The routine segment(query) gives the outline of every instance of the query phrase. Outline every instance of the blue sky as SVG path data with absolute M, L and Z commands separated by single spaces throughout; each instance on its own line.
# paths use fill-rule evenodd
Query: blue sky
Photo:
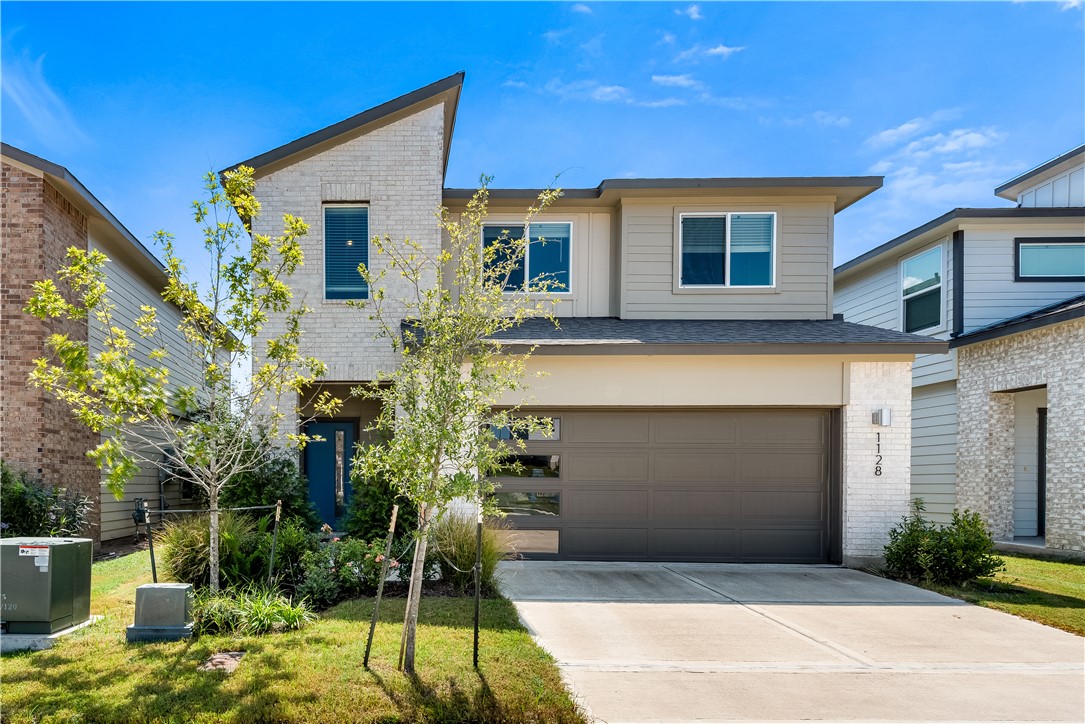
M 403 3 L 2 3 L 2 140 L 66 166 L 141 240 L 163 227 L 177 234 L 182 249 L 198 257 L 198 233 L 188 214 L 189 202 L 201 194 L 200 177 L 463 69 L 466 73 L 446 185 L 474 186 L 480 174 L 493 174 L 496 186 L 543 186 L 559 173 L 563 187 L 595 186 L 603 177 L 885 175 L 885 187 L 836 218 L 836 262 L 845 260 L 958 206 L 1008 206 L 992 194 L 995 185 L 1085 141 L 1085 28 L 1081 0 L 1065 2 L 943 3 Z

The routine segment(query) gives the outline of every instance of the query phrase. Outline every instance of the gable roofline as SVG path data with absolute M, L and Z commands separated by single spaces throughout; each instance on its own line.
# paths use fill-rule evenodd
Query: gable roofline
M 413 106 L 429 102 L 446 93 L 450 94 L 451 111 L 445 118 L 445 142 L 442 178 L 447 170 L 451 144 L 460 92 L 466 73 L 461 71 L 323 128 L 246 160 L 232 165 L 219 173 L 234 169 L 242 165 L 249 166 L 258 171 L 262 168 L 280 162 L 364 127 L 399 113 Z
M 834 268 L 834 276 L 838 276 L 875 260 L 893 250 L 915 239 L 936 231 L 947 233 L 956 229 L 958 221 L 972 219 L 1020 219 L 1043 218 L 1085 218 L 1085 207 L 1055 207 L 1033 208 L 1010 207 L 1006 208 L 957 208 L 876 247 Z
M 141 242 L 65 167 L 30 153 L 4 142 L 0 142 L 3 157 L 8 158 L 41 172 L 49 182 L 71 199 L 75 199 L 83 212 L 99 217 L 132 247 L 144 263 L 151 266 L 157 273 L 158 281 L 164 284 L 166 277 L 164 264 Z
M 839 212 L 880 188 L 884 179 L 880 176 L 840 177 L 765 177 L 605 179 L 595 188 L 562 189 L 562 200 L 584 200 L 615 204 L 623 198 L 652 196 L 660 193 L 685 196 L 706 196 L 718 192 L 740 190 L 792 190 L 811 191 L 822 190 L 837 197 L 834 211 Z M 534 201 L 544 189 L 490 189 L 491 200 Z M 475 194 L 475 189 L 445 188 L 442 195 L 445 200 L 468 200 Z
M 949 345 L 951 349 L 1036 329 L 1071 320 L 1085 318 L 1085 294 L 1068 299 L 972 330 L 953 339 Z
M 1080 156 L 1085 155 L 1085 143 L 1073 149 L 1039 165 L 1013 178 L 999 186 L 994 191 L 995 195 L 1013 201 L 1017 201 L 1017 193 L 1027 182 L 1062 164 L 1073 160 Z

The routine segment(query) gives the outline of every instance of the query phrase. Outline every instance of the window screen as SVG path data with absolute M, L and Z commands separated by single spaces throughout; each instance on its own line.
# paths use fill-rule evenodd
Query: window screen
M 368 295 L 367 285 L 358 270 L 360 264 L 368 264 L 368 208 L 356 206 L 325 206 L 324 211 L 325 264 L 325 299 L 366 299 Z

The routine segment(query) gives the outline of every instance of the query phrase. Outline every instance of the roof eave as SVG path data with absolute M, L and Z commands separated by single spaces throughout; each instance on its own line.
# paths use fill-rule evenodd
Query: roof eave
M 1034 181 L 1039 176 L 1064 164 L 1068 165 L 1080 156 L 1085 155 L 1085 143 L 1077 147 L 1015 177 L 997 187 L 994 192 L 996 196 L 1012 201 L 1017 201 L 1017 196 L 1029 183 Z
M 1005 325 L 982 329 L 967 333 L 956 338 L 949 343 L 951 349 L 993 340 L 1077 319 L 1085 318 L 1085 307 L 1077 307 L 1064 311 Z
M 511 340 L 501 342 L 502 351 L 509 354 L 522 354 L 528 352 L 538 355 L 645 356 L 650 355 L 892 355 L 947 354 L 949 342 L 938 340 L 926 342 L 866 343 L 669 343 L 615 342 L 597 342 L 589 341 L 577 343 L 562 342 L 556 343 L 551 340 Z

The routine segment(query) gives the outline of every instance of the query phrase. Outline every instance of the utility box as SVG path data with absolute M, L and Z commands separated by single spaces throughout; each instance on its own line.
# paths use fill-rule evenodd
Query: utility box
M 90 589 L 93 541 L 85 538 L 24 538 L 0 538 L 0 624 L 4 633 L 19 634 L 49 634 L 86 621 L 90 618 Z

